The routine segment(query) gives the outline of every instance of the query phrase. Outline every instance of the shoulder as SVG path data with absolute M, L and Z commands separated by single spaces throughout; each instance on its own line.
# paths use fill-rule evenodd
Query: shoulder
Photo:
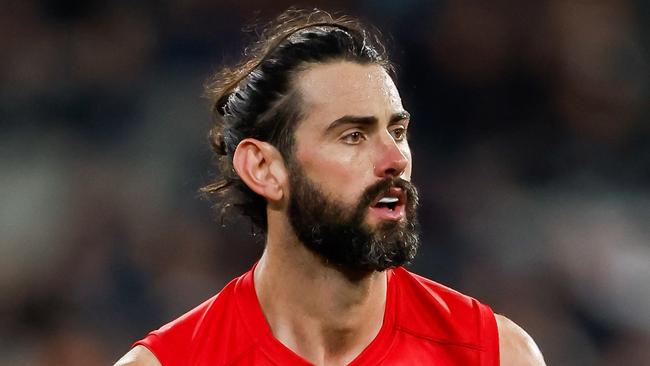
M 135 342 L 131 349 L 115 366 L 151 366 L 170 365 L 186 365 L 189 360 L 198 357 L 216 358 L 220 360 L 230 357 L 242 347 L 247 346 L 250 342 L 245 336 L 243 328 L 240 324 L 240 319 L 233 288 L 236 284 L 236 278 L 217 294 L 184 314 L 159 328 L 150 332 L 143 338 Z M 211 343 L 221 334 L 229 334 L 238 341 L 235 346 L 227 342 Z
M 145 347 L 138 345 L 132 349 L 116 362 L 113 366 L 162 366 L 161 364 L 151 351 L 150 351 Z
M 401 304 L 405 310 L 410 310 L 419 312 L 433 316 L 452 317 L 454 321 L 459 321 L 458 317 L 462 314 L 462 318 L 474 318 L 474 315 L 479 315 L 476 310 L 482 307 L 480 303 L 475 299 L 444 285 L 411 272 L 403 268 L 398 268 L 393 271 L 399 293 Z
M 402 267 L 398 267 L 393 270 L 394 275 L 397 280 L 399 288 L 408 296 L 423 296 L 426 298 L 432 297 L 436 300 L 443 302 L 450 301 L 471 304 L 472 298 L 444 285 L 430 279 L 409 271 Z
M 513 366 L 517 365 L 528 366 L 542 366 L 546 365 L 540 350 L 530 335 L 527 334 L 524 330 L 511 320 L 501 315 L 495 314 L 499 335 L 499 342 L 501 365 L 506 366 Z
M 493 314 L 490 308 L 473 298 L 441 284 L 401 268 L 394 271 L 399 293 L 397 297 L 400 326 L 413 331 L 417 331 L 420 335 L 441 340 L 448 343 L 481 345 L 493 338 L 495 349 L 497 345 L 497 332 Z

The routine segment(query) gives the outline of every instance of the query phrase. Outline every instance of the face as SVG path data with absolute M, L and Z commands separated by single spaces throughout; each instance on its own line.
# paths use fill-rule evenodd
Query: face
M 312 66 L 299 74 L 295 82 L 303 100 L 305 117 L 299 124 L 295 132 L 295 147 L 290 163 L 290 199 L 288 213 L 289 219 L 298 237 L 306 246 L 320 255 L 329 263 L 352 270 L 380 270 L 404 264 L 414 257 L 418 243 L 415 212 L 417 204 L 417 192 L 410 183 L 411 157 L 406 135 L 409 121 L 408 114 L 403 108 L 396 87 L 387 73 L 379 65 L 362 65 L 350 62 L 337 62 Z

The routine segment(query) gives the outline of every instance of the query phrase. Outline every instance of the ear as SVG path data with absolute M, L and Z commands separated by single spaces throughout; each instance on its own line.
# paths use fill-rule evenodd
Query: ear
M 271 201 L 280 201 L 285 195 L 285 190 L 287 179 L 287 173 L 282 156 L 278 150 L 269 143 L 250 138 L 246 138 L 239 143 L 234 153 L 233 160 L 233 166 L 238 175 L 251 190 Z

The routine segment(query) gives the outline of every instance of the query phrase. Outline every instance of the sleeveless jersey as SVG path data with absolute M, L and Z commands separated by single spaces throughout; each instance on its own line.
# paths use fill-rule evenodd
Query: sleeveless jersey
M 349 365 L 353 366 L 370 365 L 460 365 L 499 366 L 498 332 L 494 315 L 490 308 L 471 298 L 437 283 L 414 274 L 402 268 L 387 270 L 388 282 L 387 299 L 383 324 L 377 336 Z M 293 352 L 274 337 L 261 309 L 254 287 L 252 270 L 232 281 L 218 294 L 179 318 L 150 333 L 143 339 L 133 344 L 147 347 L 164 366 L 193 366 L 294 365 L 312 365 Z

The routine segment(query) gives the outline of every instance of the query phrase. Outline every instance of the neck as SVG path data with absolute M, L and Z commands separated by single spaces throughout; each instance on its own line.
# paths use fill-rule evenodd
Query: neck
M 377 335 L 382 325 L 386 300 L 387 284 L 385 272 L 349 273 L 328 265 L 318 256 L 314 254 L 296 239 L 288 225 L 284 225 L 282 231 L 277 229 L 269 232 L 265 251 L 255 269 L 254 275 L 255 287 L 262 309 L 275 337 L 286 346 L 302 357 L 318 365 L 333 364 L 346 364 L 352 361 Z

